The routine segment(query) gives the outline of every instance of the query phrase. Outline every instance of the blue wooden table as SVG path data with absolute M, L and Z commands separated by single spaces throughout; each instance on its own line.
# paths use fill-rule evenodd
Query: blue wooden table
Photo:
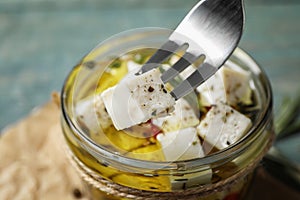
M 103 0 L 93 1 L 67 0 L 55 1 L 17 0 L 13 1 L 3 0 L 0 5 L 0 130 L 25 116 L 35 107 L 49 100 L 51 91 L 60 91 L 64 79 L 72 67 L 84 55 L 101 41 L 112 35 L 132 28 L 149 27 L 159 27 L 174 28 L 190 8 L 195 4 L 198 0 L 153 0 L 149 1 L 141 0 Z M 300 25 L 299 21 L 300 15 L 300 0 L 245 0 L 246 10 L 246 27 L 240 45 L 245 50 L 250 53 L 265 70 L 270 78 L 273 87 L 275 103 L 275 116 L 277 113 L 283 96 L 295 96 L 296 92 L 300 90 Z M 276 145 L 293 161 L 300 163 L 300 139 L 299 134 Z

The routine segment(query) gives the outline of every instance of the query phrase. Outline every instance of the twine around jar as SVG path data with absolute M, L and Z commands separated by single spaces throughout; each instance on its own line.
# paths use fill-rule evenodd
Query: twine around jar
M 69 147 L 66 147 L 67 154 L 70 161 L 72 165 L 79 174 L 82 179 L 87 183 L 93 187 L 105 193 L 116 197 L 129 199 L 142 200 L 167 200 L 174 199 L 178 200 L 183 199 L 185 200 L 190 199 L 199 199 L 204 198 L 213 193 L 224 191 L 229 189 L 233 185 L 246 178 L 249 172 L 253 171 L 273 144 L 274 136 L 272 136 L 265 148 L 258 157 L 257 157 L 248 165 L 237 173 L 230 177 L 212 184 L 204 186 L 202 185 L 196 187 L 178 191 L 166 192 L 156 192 L 136 189 L 121 185 L 113 182 L 104 178 L 81 162 L 71 151 Z

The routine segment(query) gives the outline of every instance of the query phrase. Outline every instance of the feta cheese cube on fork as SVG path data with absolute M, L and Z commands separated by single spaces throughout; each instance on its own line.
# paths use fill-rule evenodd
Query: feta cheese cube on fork
M 174 110 L 175 100 L 171 95 L 165 88 L 164 84 L 160 78 L 160 73 L 159 69 L 154 69 L 140 75 L 132 73 L 126 76 L 119 84 L 104 91 L 101 95 L 102 98 L 107 111 L 112 119 L 115 128 L 119 130 L 127 128 L 132 126 L 138 124 L 145 122 L 154 117 L 166 116 Z

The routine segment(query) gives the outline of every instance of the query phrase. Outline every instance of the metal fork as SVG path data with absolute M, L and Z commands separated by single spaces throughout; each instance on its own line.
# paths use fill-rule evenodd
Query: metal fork
M 168 41 L 160 47 L 141 69 L 139 73 L 143 73 L 155 68 L 178 50 L 185 45 L 188 45 L 184 55 L 170 68 L 162 74 L 161 78 L 164 83 L 166 83 L 175 77 L 181 72 L 196 61 L 201 56 L 205 56 L 204 62 L 198 66 L 194 72 L 171 91 L 171 94 L 176 100 L 188 94 L 210 77 L 222 66 L 232 53 L 237 46 L 242 34 L 244 23 L 244 12 L 242 0 L 201 0 L 194 6 L 168 38 Z

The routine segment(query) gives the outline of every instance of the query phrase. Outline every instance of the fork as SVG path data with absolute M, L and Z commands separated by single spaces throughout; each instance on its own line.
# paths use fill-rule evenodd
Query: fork
M 139 74 L 149 71 L 157 67 L 177 51 L 184 46 L 188 46 L 184 54 L 174 65 L 164 72 L 162 73 L 161 78 L 164 83 L 167 83 L 178 75 L 185 69 L 194 63 L 201 56 L 205 56 L 204 60 L 200 65 L 196 67 L 195 71 L 172 90 L 171 94 L 176 100 L 188 94 L 210 77 L 222 66 L 232 53 L 237 46 L 242 34 L 244 23 L 244 12 L 242 0 L 201 0 L 194 6 L 177 27 L 170 35 L 168 39 L 153 55 L 142 67 Z

